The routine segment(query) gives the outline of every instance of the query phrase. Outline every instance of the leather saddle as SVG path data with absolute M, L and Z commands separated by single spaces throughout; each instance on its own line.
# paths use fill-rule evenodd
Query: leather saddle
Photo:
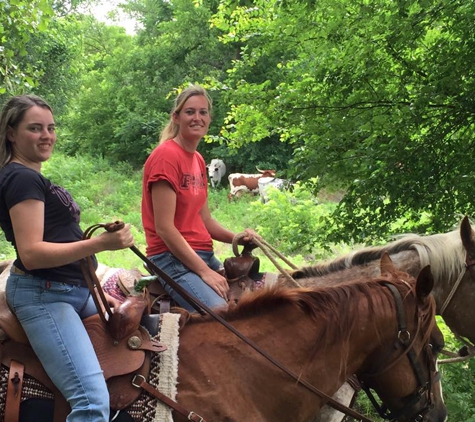
M 251 277 L 258 274 L 260 265 L 259 258 L 252 255 L 249 248 L 245 248 L 241 255 L 234 257 L 226 258 L 223 264 L 223 268 L 217 271 L 227 279 L 229 287 L 228 298 L 230 303 L 237 303 L 242 295 L 244 291 L 250 291 L 254 290 L 255 280 Z M 141 280 L 145 280 L 148 278 L 150 282 L 147 285 L 147 290 L 151 298 L 151 311 L 158 313 L 169 312 L 171 307 L 176 305 L 156 277 L 157 276 L 145 276 L 136 270 L 124 270 L 119 273 L 117 284 L 123 294 L 128 297 L 134 290 L 135 285 Z
M 243 246 L 243 251 L 235 257 L 226 258 L 224 261 L 224 275 L 228 282 L 230 289 L 228 293 L 228 298 L 231 303 L 237 303 L 244 291 L 254 291 L 255 281 L 252 277 L 257 275 L 259 272 L 260 263 L 259 258 L 252 255 L 252 250 L 257 246 L 252 244 L 247 244 Z
M 160 352 L 166 350 L 166 346 L 152 339 L 148 331 L 141 326 L 128 333 L 120 339 L 113 338 L 106 323 L 97 314 L 83 320 L 104 374 L 109 389 L 111 409 L 121 410 L 133 403 L 140 395 L 142 390 L 132 385 L 132 380 L 136 375 L 140 375 L 147 379 L 150 369 L 151 352 Z M 22 364 L 25 373 L 38 380 L 55 395 L 55 421 L 64 421 L 70 410 L 68 404 L 49 378 L 32 349 L 25 333 L 18 320 L 7 304 L 4 292 L 0 292 L 0 349 L 1 363 L 8 368 L 13 368 L 12 361 Z M 8 410 L 8 393 L 9 389 L 17 391 L 19 385 L 11 386 L 13 378 L 9 376 L 7 391 L 7 401 L 5 422 L 18 420 L 18 407 L 15 412 L 10 411 L 10 419 L 7 418 Z M 11 415 L 16 413 L 16 417 Z

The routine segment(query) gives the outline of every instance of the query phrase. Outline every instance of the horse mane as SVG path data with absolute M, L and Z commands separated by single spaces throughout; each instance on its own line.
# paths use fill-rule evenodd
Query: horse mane
M 296 308 L 323 327 L 316 342 L 332 340 L 346 342 L 354 326 L 358 324 L 360 315 L 356 298 L 363 295 L 368 305 L 369 312 L 374 312 L 378 304 L 384 303 L 385 312 L 395 312 L 394 300 L 389 289 L 382 287 L 382 283 L 387 282 L 394 284 L 402 293 L 403 298 L 408 294 L 408 282 L 414 289 L 415 279 L 402 271 L 392 275 L 388 273 L 373 279 L 363 278 L 348 281 L 337 285 L 309 288 L 299 288 L 291 289 L 277 285 L 243 295 L 238 304 L 229 307 L 229 309 L 216 311 L 226 322 L 265 314 L 269 312 L 274 312 L 288 306 Z M 190 314 L 181 319 L 184 325 L 206 322 L 214 319 L 210 315 Z M 432 317 L 435 313 L 435 303 L 432 312 Z
M 379 342 L 385 333 L 381 331 L 383 327 L 378 326 L 379 319 L 372 317 L 384 313 L 393 315 L 395 338 L 398 333 L 395 301 L 389 288 L 383 287 L 382 283 L 387 282 L 396 286 L 403 298 L 415 291 L 415 279 L 406 273 L 397 272 L 393 274 L 385 274 L 376 278 L 361 278 L 331 286 L 308 288 L 288 288 L 278 285 L 248 293 L 243 295 L 237 305 L 232 305 L 229 309 L 216 311 L 224 320 L 232 323 L 233 320 L 245 320 L 257 316 L 269 314 L 275 321 L 275 325 L 279 325 L 278 317 L 285 318 L 291 315 L 291 307 L 310 317 L 311 321 L 315 321 L 314 343 L 313 352 L 310 353 L 308 362 L 312 361 L 324 350 L 332 344 L 336 343 L 340 345 L 342 355 L 348 355 L 350 348 L 351 333 L 360 323 L 361 318 L 366 314 L 366 323 L 373 323 L 376 330 L 376 335 Z M 430 336 L 435 324 L 435 299 L 430 294 L 425 309 L 418 310 L 422 316 L 421 327 L 424 331 L 423 345 L 428 345 Z M 215 321 L 211 315 L 192 314 L 183 310 L 180 320 L 180 330 L 189 325 Z M 339 373 L 348 376 L 347 367 L 343 358 L 340 362 Z M 367 308 L 367 313 L 359 312 L 362 306 Z M 257 321 L 254 329 L 259 330 L 259 325 Z M 361 298 L 367 302 L 361 306 Z
M 391 255 L 406 251 L 417 251 L 421 268 L 430 265 L 436 284 L 447 283 L 457 277 L 465 268 L 465 251 L 460 236 L 459 229 L 446 233 L 421 236 L 416 234 L 407 234 L 399 236 L 397 240 L 382 246 L 373 246 L 354 251 L 322 264 L 303 267 L 291 272 L 291 276 L 296 279 L 303 278 L 320 277 L 354 267 L 365 265 L 373 261 L 380 260 L 385 251 Z

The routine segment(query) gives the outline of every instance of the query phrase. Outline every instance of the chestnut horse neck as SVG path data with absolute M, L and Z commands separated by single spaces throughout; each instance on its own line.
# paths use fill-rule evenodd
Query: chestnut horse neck
M 243 297 L 237 306 L 221 314 L 227 321 L 252 340 L 258 342 L 263 349 L 271 351 L 273 357 L 300 375 L 300 378 L 316 386 L 327 394 L 333 394 L 352 373 L 363 367 L 367 358 L 382 344 L 391 350 L 397 338 L 397 321 L 394 303 L 391 292 L 380 284 L 388 281 L 407 293 L 407 285 L 389 276 L 372 281 L 362 280 L 345 283 L 332 288 L 316 289 L 270 289 Z M 312 395 L 276 368 L 270 368 L 259 356 L 209 317 L 192 315 L 182 330 L 179 356 L 180 362 L 186 362 L 186 367 L 181 368 L 178 398 L 189 408 L 199 407 L 209 409 L 205 419 L 218 419 L 224 415 L 231 420 L 238 420 L 242 410 L 237 396 L 245 395 L 251 401 L 245 406 L 249 411 L 249 418 L 255 420 L 307 420 L 323 406 L 323 401 Z M 399 380 L 399 365 L 394 365 L 389 376 Z M 286 410 L 288 418 L 279 403 L 287 403 Z M 294 414 L 302 415 L 302 419 L 291 419 Z M 206 402 L 206 397 L 213 397 L 212 403 Z M 412 368 L 405 365 L 403 369 L 412 372 Z M 259 401 L 259 406 L 253 404 L 253 400 Z M 360 325 L 365 325 L 365 329 L 359 329 Z

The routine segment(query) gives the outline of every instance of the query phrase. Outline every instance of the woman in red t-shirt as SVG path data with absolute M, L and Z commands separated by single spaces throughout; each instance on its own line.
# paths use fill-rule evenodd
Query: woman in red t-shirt
M 142 193 L 142 218 L 147 244 L 147 255 L 153 262 L 191 294 L 209 307 L 224 306 L 227 302 L 228 285 L 226 279 L 218 271 L 223 266 L 213 252 L 213 240 L 231 244 L 235 234 L 225 228 L 212 217 L 208 205 L 207 175 L 205 161 L 197 149 L 200 141 L 207 133 L 211 118 L 211 100 L 204 88 L 194 85 L 182 91 L 176 99 L 168 124 L 162 132 L 159 144 L 151 153 L 144 166 Z M 165 284 L 164 286 L 174 300 L 183 308 L 193 311 L 193 307 Z M 246 229 L 247 236 L 242 240 L 246 242 L 252 241 L 253 236 L 259 236 L 252 230 Z

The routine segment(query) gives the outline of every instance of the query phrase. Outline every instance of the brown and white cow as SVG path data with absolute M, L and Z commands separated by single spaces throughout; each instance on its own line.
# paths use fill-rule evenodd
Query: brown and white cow
M 262 177 L 275 177 L 276 170 L 264 170 L 256 169 L 261 173 L 257 174 L 251 174 L 233 173 L 228 176 L 230 187 L 230 192 L 228 196 L 228 200 L 230 200 L 236 196 L 238 197 L 245 193 L 259 194 L 258 180 Z

